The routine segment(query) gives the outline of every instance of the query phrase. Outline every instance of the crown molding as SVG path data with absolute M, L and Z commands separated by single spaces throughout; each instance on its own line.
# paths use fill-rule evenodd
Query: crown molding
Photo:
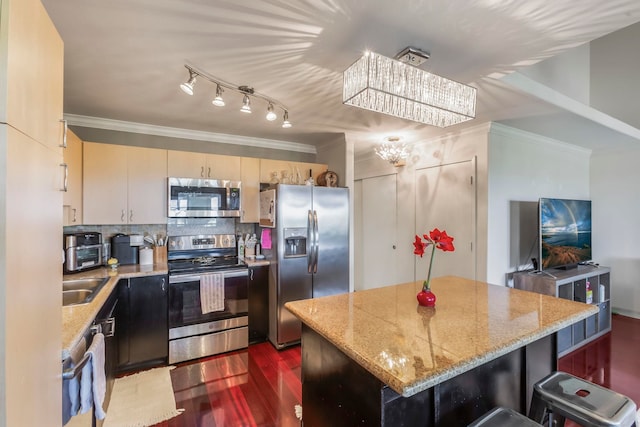
M 64 114 L 65 119 L 69 125 L 109 130 L 176 138 L 246 146 L 313 154 L 317 154 L 317 150 L 315 146 L 301 143 L 243 136 L 208 132 L 146 124 L 87 116 L 70 114 Z
M 518 137 L 523 140 L 536 144 L 544 143 L 553 146 L 557 149 L 573 152 L 579 152 L 585 154 L 591 154 L 592 150 L 545 136 L 534 133 L 495 122 L 491 122 L 491 126 L 490 133 L 497 134 L 509 137 Z

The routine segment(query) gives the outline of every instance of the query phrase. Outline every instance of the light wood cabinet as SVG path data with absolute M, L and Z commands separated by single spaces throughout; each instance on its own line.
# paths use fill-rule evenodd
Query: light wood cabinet
M 166 150 L 85 142 L 83 157 L 83 215 L 85 224 L 166 224 L 167 212 L 167 154 Z
M 6 76 L 5 84 L 0 85 L 0 121 L 10 124 L 35 140 L 60 152 L 64 127 L 61 121 L 63 117 L 63 73 L 64 45 L 40 1 L 36 0 L 2 1 L 3 23 L 8 23 L 2 30 L 2 51 L 6 57 L 1 61 L 3 69 L 1 74 Z
M 256 158 L 241 157 L 240 161 L 241 183 L 241 202 L 242 210 L 240 220 L 243 223 L 259 223 L 259 200 L 260 184 L 259 180 L 260 166 L 260 159 Z
M 62 304 L 60 283 L 62 279 L 62 191 L 63 177 L 61 139 L 63 68 L 63 42 L 39 0 L 2 0 L 0 4 L 0 141 L 0 155 L 3 165 L 0 169 L 0 181 L 5 183 L 0 194 L 0 206 L 2 221 L 1 243 L 4 248 L 0 260 L 2 266 L 1 295 L 0 347 L 2 351 L 2 373 L 0 377 L 1 414 L 0 424 L 10 426 L 50 425 L 53 420 L 61 420 L 61 354 L 62 326 L 60 320 Z M 24 411 L 24 403 L 31 401 L 39 403 Z
M 170 177 L 199 178 L 208 179 L 231 180 L 237 181 L 241 179 L 240 164 L 240 157 L 203 153 L 176 151 L 170 150 L 168 153 L 168 174 Z
M 82 140 L 71 131 L 67 131 L 66 148 L 63 149 L 63 155 L 66 180 L 65 190 L 63 193 L 63 226 L 69 226 L 78 225 L 82 224 L 82 172 L 83 150 Z
M 272 174 L 276 174 L 279 181 L 282 183 L 282 178 L 283 170 L 291 179 L 291 177 L 295 178 L 296 170 L 299 172 L 300 178 L 299 184 L 304 184 L 304 182 L 309 176 L 309 171 L 312 170 L 312 176 L 317 184 L 317 176 L 329 169 L 326 164 L 299 162 L 265 159 L 260 159 L 260 183 L 270 183 L 272 178 Z M 287 183 L 291 183 L 295 184 L 296 182 L 291 181 Z

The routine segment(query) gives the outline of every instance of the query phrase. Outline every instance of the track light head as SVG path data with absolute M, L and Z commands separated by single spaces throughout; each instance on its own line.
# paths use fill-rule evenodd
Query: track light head
M 274 107 L 272 103 L 270 102 L 268 106 L 266 117 L 266 118 L 268 121 L 272 121 L 276 120 L 277 116 L 275 112 L 274 111 Z
M 196 79 L 197 74 L 193 71 L 189 70 L 189 77 L 188 81 L 181 84 L 180 87 L 183 91 L 189 95 L 193 95 L 194 91 L 193 90 L 196 80 Z
M 288 128 L 292 127 L 292 125 L 290 121 L 289 122 L 288 112 L 286 109 L 284 112 L 283 119 L 282 128 Z
M 243 105 L 240 110 L 242 112 L 247 113 L 251 113 L 250 100 L 248 95 L 246 94 L 245 93 L 243 100 Z
M 212 99 L 212 104 L 215 106 L 221 107 L 225 106 L 225 103 L 222 97 L 223 90 L 221 86 L 218 84 L 216 86 L 216 95 L 214 99 L 213 101 Z

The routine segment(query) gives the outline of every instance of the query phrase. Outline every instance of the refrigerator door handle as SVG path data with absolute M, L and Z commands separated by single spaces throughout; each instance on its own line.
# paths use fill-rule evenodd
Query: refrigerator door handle
M 313 265 L 314 261 L 313 259 L 314 249 L 313 240 L 314 236 L 312 228 L 313 220 L 312 212 L 310 209 L 308 212 L 307 235 L 307 239 L 309 243 L 309 251 L 307 255 L 308 269 L 308 273 L 313 274 Z
M 314 236 L 313 240 L 314 250 L 314 257 L 313 274 L 317 273 L 318 262 L 319 254 L 319 241 L 318 222 L 317 211 L 313 210 L 313 226 Z

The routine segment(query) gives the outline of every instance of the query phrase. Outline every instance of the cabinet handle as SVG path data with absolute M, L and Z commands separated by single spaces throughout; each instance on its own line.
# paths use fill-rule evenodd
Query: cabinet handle
M 133 211 L 131 208 L 129 218 L 129 222 L 132 223 L 133 221 Z
M 203 166 L 201 166 L 201 178 L 204 178 L 205 176 L 204 177 L 205 167 Z
M 252 269 L 250 269 L 250 280 L 253 281 L 254 279 L 254 270 Z
M 107 319 L 101 324 L 102 329 L 102 333 L 103 333 L 105 337 L 112 337 L 115 335 L 115 331 L 116 323 L 115 317 L 111 317 Z
M 77 210 L 76 208 L 72 208 L 73 216 L 72 221 L 74 224 L 77 220 Z
M 124 209 L 122 209 L 121 212 L 121 222 L 125 222 L 126 216 L 125 218 L 126 213 Z
M 65 163 L 61 163 L 60 166 L 64 168 L 64 173 L 63 186 L 61 190 L 59 191 L 66 192 L 68 191 L 68 165 Z
M 207 176 L 209 178 L 211 178 L 211 167 L 208 167 L 208 171 Z
M 62 144 L 58 146 L 62 148 L 67 148 L 67 138 L 68 124 L 67 120 L 63 119 L 60 119 L 60 122 L 63 123 L 63 127 Z
M 165 278 L 160 279 L 162 280 L 162 283 L 161 288 L 164 293 L 165 291 Z

